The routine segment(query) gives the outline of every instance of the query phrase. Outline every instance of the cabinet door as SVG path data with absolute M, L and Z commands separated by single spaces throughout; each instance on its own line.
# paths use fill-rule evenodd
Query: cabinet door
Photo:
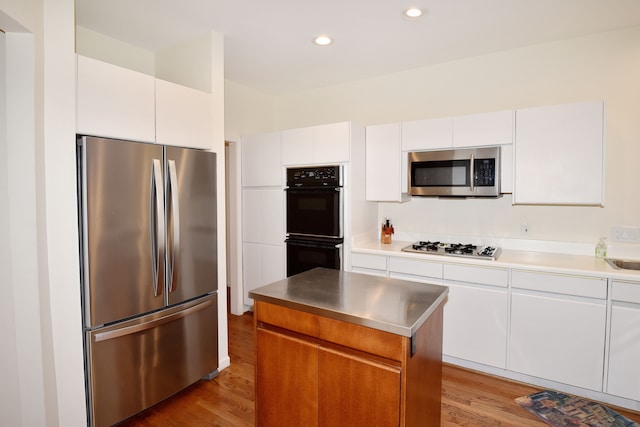
M 248 297 L 248 293 L 252 290 L 262 286 L 262 245 L 258 243 L 243 242 L 242 247 L 242 269 L 243 301 L 245 305 L 249 306 L 253 305 L 253 299 Z
M 337 123 L 317 126 L 314 127 L 314 163 L 319 164 L 324 164 L 346 162 L 350 160 L 350 122 L 341 122 Z
M 282 186 L 281 145 L 280 132 L 273 132 L 271 133 L 261 134 L 243 137 L 241 142 L 242 178 L 242 186 Z
M 453 119 L 449 117 L 443 118 L 405 122 L 402 123 L 402 151 L 414 151 L 444 148 L 451 148 L 453 135 Z
M 247 295 L 250 291 L 259 287 L 285 278 L 285 246 L 279 246 L 248 242 L 243 242 L 243 256 L 242 261 L 243 269 L 243 296 L 244 304 L 249 306 L 253 304 L 253 299 Z
M 602 391 L 606 314 L 606 301 L 563 298 L 545 294 L 529 294 L 513 292 L 511 303 L 511 321 L 509 355 L 509 369 L 526 374 L 596 391 Z
M 318 379 L 324 377 L 324 371 L 319 376 L 318 345 L 308 341 L 281 334 L 258 327 L 256 331 L 256 423 L 257 427 L 304 426 L 318 426 Z M 333 425 L 346 425 L 338 423 Z M 331 394 L 335 391 L 332 387 Z
M 312 127 L 303 128 L 293 129 L 282 131 L 281 139 L 282 141 L 282 164 L 287 166 L 292 165 L 302 165 L 314 163 L 314 128 Z
M 359 353 L 352 353 L 344 349 L 335 349 L 322 346 L 319 350 L 318 396 L 319 426 L 384 426 L 395 427 L 399 425 L 400 421 L 401 370 L 399 366 L 366 357 Z M 284 425 L 304 425 L 302 424 L 280 424 Z
M 399 123 L 369 126 L 366 129 L 365 170 L 366 184 L 365 188 L 366 200 L 371 201 L 390 201 L 397 202 L 409 200 L 407 193 L 402 194 L 402 181 L 407 179 L 406 175 L 402 176 L 401 153 L 401 131 Z
M 514 165 L 514 204 L 590 205 L 603 205 L 604 149 L 604 104 L 600 102 L 584 103 L 516 110 L 516 131 Z
M 450 356 L 504 369 L 506 367 L 507 319 L 508 296 L 506 290 L 446 283 L 449 288 L 448 300 L 444 307 L 443 338 L 443 354 Z
M 514 113 L 511 109 L 506 111 L 501 111 L 453 117 L 453 147 L 491 146 L 513 144 L 513 133 Z
M 284 191 L 280 188 L 244 188 L 242 191 L 242 213 L 243 241 L 276 245 L 283 245 L 285 236 L 284 229 Z
M 607 393 L 622 397 L 639 401 L 640 397 L 640 346 L 640 304 L 626 304 L 613 301 L 611 315 L 611 328 L 609 348 Z
M 147 142 L 155 142 L 155 88 L 154 77 L 83 56 L 77 56 L 77 133 L 85 135 L 98 136 Z
M 155 83 L 156 91 L 156 142 L 168 145 L 207 149 L 213 149 L 212 99 L 210 94 L 170 82 L 157 79 Z

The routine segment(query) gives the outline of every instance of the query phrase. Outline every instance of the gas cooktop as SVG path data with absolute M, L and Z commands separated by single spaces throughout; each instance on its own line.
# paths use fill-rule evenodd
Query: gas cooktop
M 454 256 L 472 258 L 477 259 L 496 260 L 501 251 L 500 248 L 489 246 L 479 246 L 470 244 L 434 242 L 428 241 L 418 241 L 401 249 L 406 252 L 430 254 L 437 255 Z

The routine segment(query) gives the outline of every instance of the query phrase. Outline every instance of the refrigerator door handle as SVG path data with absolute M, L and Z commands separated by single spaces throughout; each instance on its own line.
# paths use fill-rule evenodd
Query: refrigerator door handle
M 174 321 L 188 316 L 194 313 L 202 310 L 216 303 L 216 299 L 213 298 L 194 306 L 150 321 L 105 332 L 96 333 L 93 338 L 93 342 L 99 342 L 117 338 L 148 330 Z
M 169 160 L 168 163 L 169 177 L 167 194 L 170 195 L 171 223 L 171 247 L 170 262 L 168 268 L 169 292 L 176 290 L 176 284 L 174 278 L 177 274 L 179 266 L 180 229 L 179 200 L 179 192 L 176 165 L 174 160 Z
M 162 167 L 159 159 L 152 159 L 151 187 L 150 192 L 151 201 L 150 205 L 151 247 L 151 252 L 153 275 L 153 283 L 154 297 L 162 293 L 163 284 L 159 283 L 165 276 L 158 274 L 163 270 L 162 265 L 165 255 L 165 238 L 164 234 L 165 224 L 165 220 L 163 194 Z

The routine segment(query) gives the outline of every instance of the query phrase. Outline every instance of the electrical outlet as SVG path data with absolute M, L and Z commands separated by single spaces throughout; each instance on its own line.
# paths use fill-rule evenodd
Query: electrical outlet
M 528 224 L 524 222 L 521 225 L 521 237 L 530 237 L 531 233 L 531 225 Z
M 611 228 L 611 241 L 618 242 L 622 242 L 635 243 L 640 242 L 640 228 L 636 227 L 624 227 L 618 226 Z

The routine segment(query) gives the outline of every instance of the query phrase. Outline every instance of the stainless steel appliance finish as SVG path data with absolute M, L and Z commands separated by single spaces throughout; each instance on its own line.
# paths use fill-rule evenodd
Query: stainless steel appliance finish
M 401 249 L 403 252 L 420 253 L 434 255 L 453 256 L 489 260 L 496 260 L 501 252 L 500 248 L 489 246 L 481 246 L 470 244 L 434 242 L 428 241 L 420 241 L 411 244 Z
M 331 165 L 327 166 L 313 166 L 287 169 L 286 208 L 286 225 L 287 277 L 315 267 L 323 267 L 335 269 L 340 269 L 341 265 L 343 241 L 343 203 L 342 170 L 341 165 Z
M 479 148 L 413 152 L 408 153 L 409 194 L 419 196 L 466 197 L 496 197 L 500 195 L 500 147 Z
M 171 395 L 217 369 L 217 239 L 216 154 L 204 151 L 84 136 L 78 138 L 78 182 L 81 247 L 81 269 L 85 338 L 85 357 L 89 420 L 93 426 L 108 426 L 123 420 Z

